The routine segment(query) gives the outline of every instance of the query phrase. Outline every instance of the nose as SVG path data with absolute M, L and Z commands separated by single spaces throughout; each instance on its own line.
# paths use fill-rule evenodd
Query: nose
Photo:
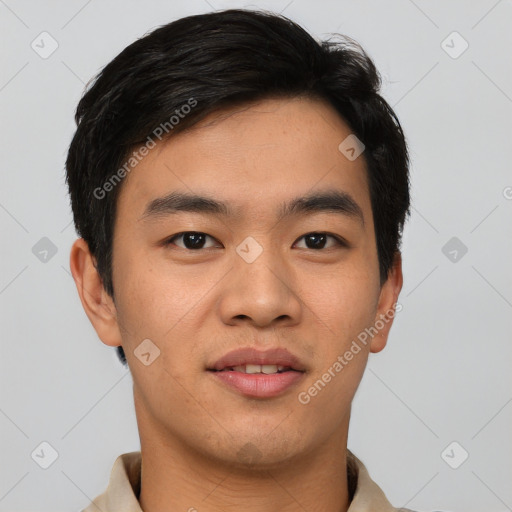
M 220 314 L 224 323 L 228 325 L 236 325 L 242 322 L 247 322 L 258 328 L 284 326 L 291 326 L 300 322 L 303 313 L 302 308 L 302 303 L 298 294 L 299 285 L 294 280 L 294 275 L 292 270 L 286 263 L 284 256 L 280 257 L 270 250 L 264 250 L 255 260 L 250 263 L 237 255 L 234 259 L 234 266 L 224 282 L 224 287 L 220 302 Z

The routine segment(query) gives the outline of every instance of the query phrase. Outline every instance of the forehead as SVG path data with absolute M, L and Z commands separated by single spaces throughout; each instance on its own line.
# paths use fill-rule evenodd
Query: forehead
M 289 198 L 313 192 L 317 188 L 324 190 L 331 188 L 350 194 L 364 210 L 370 207 L 365 162 L 363 156 L 350 160 L 337 148 L 351 134 L 351 130 L 332 107 L 321 101 L 302 98 L 288 99 L 271 99 L 211 114 L 192 128 L 172 136 L 167 141 L 158 143 L 125 178 L 118 200 L 117 211 L 129 210 L 140 218 L 148 203 L 175 190 L 217 198 L 229 204 L 241 215 L 246 213 L 252 216 L 268 211 Z

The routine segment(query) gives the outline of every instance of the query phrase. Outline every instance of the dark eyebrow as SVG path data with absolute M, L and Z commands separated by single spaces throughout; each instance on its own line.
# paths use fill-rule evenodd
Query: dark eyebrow
M 336 213 L 355 218 L 364 225 L 364 217 L 362 209 L 359 205 L 348 193 L 336 190 L 328 190 L 309 194 L 303 197 L 298 197 L 287 203 L 283 203 L 279 211 L 278 220 L 282 219 L 289 216 L 310 213 Z
M 348 193 L 336 190 L 327 190 L 319 192 L 312 193 L 302 197 L 298 197 L 282 204 L 279 209 L 277 215 L 278 221 L 290 216 L 311 213 L 335 213 L 358 219 L 364 226 L 364 217 L 362 209 L 358 204 Z M 224 217 L 237 216 L 239 212 L 235 210 L 227 203 L 203 196 L 175 191 L 165 196 L 154 199 L 148 203 L 140 220 L 158 218 L 181 212 L 190 212 L 210 214 Z
M 143 214 L 138 220 L 149 218 L 156 218 L 180 212 L 189 212 L 204 213 L 223 216 L 233 216 L 234 212 L 226 203 L 210 198 L 193 194 L 178 192 L 171 192 L 168 195 L 154 199 L 147 204 Z

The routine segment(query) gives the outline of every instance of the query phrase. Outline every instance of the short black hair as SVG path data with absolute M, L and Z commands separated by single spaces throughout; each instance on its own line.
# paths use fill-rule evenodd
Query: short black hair
M 409 160 L 406 142 L 399 120 L 390 106 L 379 94 L 381 78 L 372 60 L 357 42 L 346 36 L 335 34 L 328 40 L 318 42 L 300 26 L 285 16 L 259 10 L 230 9 L 185 17 L 155 29 L 129 45 L 104 68 L 88 86 L 77 107 L 75 117 L 77 129 L 71 142 L 66 162 L 66 176 L 76 231 L 87 243 L 106 292 L 114 299 L 112 276 L 112 245 L 117 199 L 122 183 L 116 186 L 137 162 L 132 150 L 157 138 L 161 140 L 193 126 L 210 113 L 268 98 L 292 98 L 300 96 L 325 101 L 333 107 L 365 147 L 363 155 L 366 163 L 378 254 L 381 283 L 386 280 L 395 255 L 399 250 L 403 226 L 409 211 Z M 123 347 L 117 347 L 120 360 L 127 365 Z

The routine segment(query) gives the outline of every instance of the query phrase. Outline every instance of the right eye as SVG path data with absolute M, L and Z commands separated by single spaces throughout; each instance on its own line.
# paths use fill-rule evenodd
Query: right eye
M 215 240 L 215 239 L 209 235 L 201 232 L 188 231 L 180 233 L 174 235 L 165 242 L 165 247 L 173 244 L 184 249 L 193 250 L 200 250 L 205 248 L 204 245 L 206 237 Z M 174 241 L 179 239 L 183 239 L 183 245 L 175 244 Z

